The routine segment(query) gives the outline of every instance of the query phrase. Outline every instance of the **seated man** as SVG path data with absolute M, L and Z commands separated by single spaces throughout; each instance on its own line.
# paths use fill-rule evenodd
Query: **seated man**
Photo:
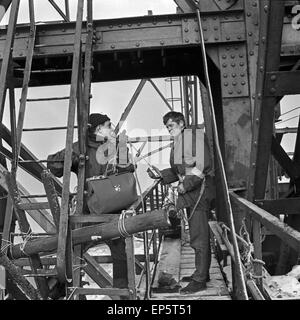
M 110 119 L 107 115 L 96 113 L 89 115 L 88 141 L 87 144 L 87 151 L 86 156 L 88 157 L 86 169 L 86 178 L 103 175 L 110 172 L 113 166 L 108 160 L 115 156 L 116 147 L 115 149 L 116 138 L 112 129 Z M 120 288 L 128 288 L 127 268 L 127 264 L 124 238 L 118 238 L 118 239 L 104 241 L 110 247 L 113 264 L 113 287 Z M 63 173 L 65 150 L 62 150 L 54 154 L 48 156 L 49 161 L 47 166 L 54 175 L 58 177 L 62 177 Z M 128 161 L 128 150 L 125 144 L 120 142 L 116 168 L 118 172 L 128 171 L 133 172 L 135 167 Z M 71 171 L 77 174 L 78 172 L 79 158 L 79 146 L 77 141 L 73 145 L 72 162 Z M 85 206 L 83 214 L 89 214 L 89 210 L 87 206 Z M 102 147 L 106 144 L 105 148 Z

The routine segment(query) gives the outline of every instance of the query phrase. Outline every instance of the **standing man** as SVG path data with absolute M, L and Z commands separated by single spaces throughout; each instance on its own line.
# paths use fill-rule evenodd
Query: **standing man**
M 164 115 L 163 122 L 170 134 L 174 139 L 171 149 L 170 158 L 170 162 L 171 168 L 160 171 L 163 182 L 167 184 L 179 181 L 177 189 L 178 193 L 177 209 L 181 209 L 186 208 L 189 221 L 190 245 L 195 251 L 195 270 L 191 277 L 184 277 L 182 281 L 189 281 L 188 285 L 179 291 L 184 294 L 192 293 L 206 289 L 206 282 L 210 281 L 209 274 L 209 270 L 211 261 L 210 240 L 209 233 L 208 216 L 212 201 L 214 197 L 214 189 L 212 173 L 212 165 L 207 138 L 203 130 L 199 129 L 194 130 L 185 128 L 185 119 L 182 113 L 171 111 Z
M 87 147 L 87 152 L 88 162 L 86 168 L 86 178 L 103 175 L 103 174 L 111 172 L 113 168 L 113 164 L 107 162 L 115 156 L 116 148 L 115 144 L 116 140 L 111 124 L 110 118 L 106 115 L 94 113 L 89 116 L 88 138 Z M 104 242 L 109 246 L 113 262 L 113 287 L 120 288 L 128 288 L 127 263 L 125 245 L 125 241 L 123 237 L 112 240 L 108 240 Z M 48 161 L 47 166 L 54 175 L 61 178 L 63 174 L 65 150 L 64 149 L 56 153 L 48 156 Z M 116 169 L 118 173 L 126 171 L 133 172 L 135 167 L 128 161 L 128 150 L 126 144 L 121 146 L 121 139 L 119 145 L 119 150 Z M 73 145 L 71 172 L 78 173 L 79 157 L 79 146 L 77 141 Z M 112 217 L 112 215 L 104 214 L 102 218 L 107 219 L 107 223 Z M 83 214 L 89 214 L 89 210 L 87 206 L 84 209 Z M 125 157 L 123 152 L 120 149 L 125 150 Z M 127 161 L 123 161 L 126 157 Z

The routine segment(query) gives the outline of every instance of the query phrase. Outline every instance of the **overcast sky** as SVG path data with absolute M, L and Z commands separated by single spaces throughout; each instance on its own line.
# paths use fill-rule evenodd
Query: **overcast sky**
M 147 135 L 159 133 L 167 134 L 160 119 L 168 110 L 164 103 L 148 82 L 144 88 L 128 118 L 126 128 L 129 136 Z M 99 112 L 108 114 L 113 122 L 117 123 L 124 109 L 128 103 L 140 80 L 103 83 L 96 83 L 92 85 L 91 112 Z M 153 14 L 176 13 L 176 6 L 173 0 L 93 0 L 94 19 L 104 19 L 133 16 L 148 15 L 148 10 L 152 10 Z M 62 126 L 66 125 L 67 117 L 68 101 L 50 102 L 28 103 L 25 120 L 24 128 Z M 23 133 L 23 143 L 40 159 L 46 159 L 48 154 L 53 153 L 65 146 L 65 132 L 43 132 Z M 52 6 L 45 0 L 34 0 L 36 21 L 42 22 L 61 19 Z M 65 96 L 69 94 L 69 86 L 31 88 L 27 97 L 31 98 L 57 96 Z M 44 193 L 39 183 L 25 175 L 20 170 L 19 179 L 26 188 L 35 193 Z M 148 160 L 162 168 L 167 166 L 169 150 L 165 150 L 160 156 L 157 154 Z M 297 107 L 299 103 L 299 97 L 290 96 L 283 99 L 282 113 Z M 20 13 L 18 23 L 28 23 L 28 9 L 26 0 L 21 0 Z M 163 79 L 155 79 L 155 82 L 166 97 L 170 97 L 170 84 Z M 144 189 L 151 182 L 144 173 L 147 168 L 144 161 L 138 172 Z M 287 151 L 293 151 L 294 139 L 295 135 L 291 134 L 284 137 L 283 144 Z M 70 0 L 71 21 L 75 19 L 77 0 Z M 278 127 L 297 126 L 298 118 L 295 118 L 278 125 Z M 285 119 L 299 115 L 299 109 L 281 117 Z M 7 126 L 9 123 L 9 114 L 7 106 L 4 119 Z M 8 12 L 1 22 L 1 24 L 8 24 Z M 19 99 L 20 90 L 16 90 L 16 99 Z M 64 0 L 55 1 L 63 7 Z M 174 94 L 178 97 L 178 87 Z M 75 185 L 74 176 L 71 185 Z M 176 107 L 179 112 L 178 103 Z M 202 116 L 200 111 L 200 122 Z

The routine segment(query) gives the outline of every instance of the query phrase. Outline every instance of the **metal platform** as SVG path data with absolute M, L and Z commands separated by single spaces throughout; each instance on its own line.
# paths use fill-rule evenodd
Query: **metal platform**
M 212 257 L 210 271 L 210 280 L 207 284 L 207 289 L 193 294 L 187 294 L 183 295 L 178 292 L 174 293 L 152 293 L 151 299 L 156 300 L 222 300 L 232 300 L 230 295 L 224 279 L 218 262 L 216 258 L 214 253 L 212 253 Z M 179 279 L 185 276 L 189 276 L 193 273 L 194 269 L 194 250 L 190 247 L 188 242 L 181 241 L 181 254 L 180 258 Z M 188 284 L 187 282 L 180 281 L 181 288 Z

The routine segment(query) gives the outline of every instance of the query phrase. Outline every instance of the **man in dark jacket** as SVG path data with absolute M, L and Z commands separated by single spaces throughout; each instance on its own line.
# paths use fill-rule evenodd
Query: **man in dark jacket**
M 186 208 L 189 221 L 190 245 L 195 251 L 195 265 L 196 269 L 191 277 L 184 277 L 189 283 L 185 288 L 181 289 L 181 293 L 191 293 L 206 289 L 206 282 L 209 281 L 209 272 L 211 257 L 209 234 L 208 215 L 212 201 L 214 197 L 214 189 L 212 173 L 212 163 L 210 155 L 208 141 L 202 129 L 185 129 L 185 120 L 182 113 L 172 111 L 163 116 L 163 122 L 170 134 L 174 139 L 171 149 L 170 158 L 170 162 L 171 168 L 160 171 L 163 182 L 167 184 L 179 181 L 177 188 L 178 192 L 177 209 L 181 209 Z
M 116 150 L 115 145 L 116 138 L 111 127 L 110 118 L 106 115 L 95 113 L 89 116 L 88 140 L 87 147 L 87 153 L 88 161 L 86 169 L 86 178 L 103 175 L 110 172 L 114 164 L 108 163 L 115 155 Z M 124 238 L 117 238 L 119 239 L 104 241 L 110 247 L 113 264 L 113 286 L 117 288 L 124 288 L 128 287 L 127 268 L 127 264 Z M 64 149 L 56 153 L 48 156 L 48 168 L 56 177 L 63 177 L 63 172 L 65 151 Z M 134 172 L 134 167 L 128 160 L 128 150 L 125 143 L 122 147 L 120 142 L 117 163 L 117 171 L 120 172 L 127 171 Z M 73 145 L 71 172 L 78 173 L 79 157 L 79 146 L 77 141 Z M 107 214 L 104 218 L 109 222 L 112 215 Z M 87 206 L 84 209 L 83 214 L 89 214 L 89 210 Z M 124 152 L 120 152 L 125 149 L 125 157 L 124 156 Z M 127 161 L 123 161 L 126 157 Z

